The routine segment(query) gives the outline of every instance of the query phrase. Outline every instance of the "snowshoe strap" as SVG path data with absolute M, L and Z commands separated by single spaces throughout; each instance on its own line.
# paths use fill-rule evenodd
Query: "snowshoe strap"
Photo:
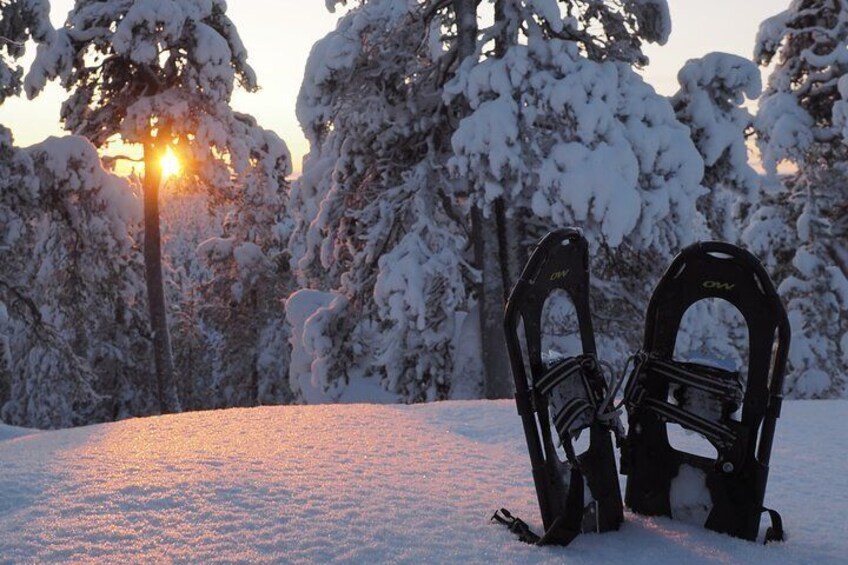
M 684 363 L 648 357 L 643 369 L 657 373 L 669 381 L 681 385 L 695 388 L 729 399 L 736 399 L 741 396 L 742 391 L 737 372 L 726 371 L 718 368 L 696 363 Z
M 651 397 L 647 394 L 646 381 L 658 378 L 668 383 L 695 388 L 716 396 L 717 400 L 729 403 L 738 402 L 742 394 L 737 373 L 695 363 L 682 363 L 643 355 L 641 362 L 637 363 L 625 389 L 625 402 L 630 412 L 643 408 L 650 410 L 660 417 L 703 435 L 718 447 L 729 449 L 736 439 L 736 432 L 729 426 L 721 422 L 704 418 L 690 411 L 666 401 Z
M 531 530 L 525 522 L 514 516 L 504 508 L 495 512 L 491 520 L 507 526 L 510 532 L 518 535 L 520 541 L 529 544 L 537 544 L 541 538 Z
M 534 387 L 540 394 L 545 395 L 549 394 L 555 387 L 565 380 L 573 376 L 579 375 L 583 378 L 585 387 L 589 389 L 588 383 L 585 382 L 586 378 L 584 373 L 584 369 L 587 364 L 594 361 L 590 356 L 584 355 L 565 358 L 557 363 L 541 377 L 538 381 L 534 383 Z
M 766 531 L 764 541 L 764 545 L 775 541 L 781 542 L 785 541 L 785 533 L 783 527 L 782 519 L 779 513 L 775 510 L 763 507 L 761 512 L 766 512 L 769 514 L 771 521 L 771 526 Z
M 582 398 L 573 398 L 564 405 L 556 415 L 554 419 L 554 425 L 561 438 L 565 438 L 569 437 L 569 431 L 571 426 L 578 417 L 584 412 L 595 413 L 595 407 L 589 402 Z
M 718 423 L 701 417 L 691 412 L 665 402 L 650 398 L 645 400 L 642 405 L 669 421 L 673 422 L 703 435 L 713 443 L 729 448 L 734 443 L 735 435 L 730 428 Z
M 545 533 L 541 536 L 534 533 L 526 523 L 513 515 L 507 510 L 503 508 L 495 512 L 491 519 L 508 527 L 511 532 L 517 535 L 522 542 L 537 545 L 556 545 L 567 546 L 581 533 L 584 513 L 584 481 L 582 473 L 574 467 L 571 472 L 570 484 L 567 496 L 566 511 L 557 517 Z
M 584 502 L 585 498 L 584 487 L 584 476 L 577 467 L 572 467 L 565 507 L 565 511 L 555 519 L 548 529 L 537 543 L 539 545 L 555 545 L 568 546 L 582 531 L 583 516 L 585 511 Z

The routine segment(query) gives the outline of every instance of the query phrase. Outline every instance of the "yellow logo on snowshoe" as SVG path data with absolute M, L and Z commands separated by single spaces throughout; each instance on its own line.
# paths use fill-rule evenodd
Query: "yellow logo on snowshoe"
M 727 283 L 718 281 L 705 281 L 702 286 L 707 289 L 712 289 L 729 291 L 735 288 L 735 284 L 731 283 Z
M 563 279 L 569 274 L 569 270 L 565 270 L 559 271 L 552 274 L 549 280 L 551 281 L 555 281 Z

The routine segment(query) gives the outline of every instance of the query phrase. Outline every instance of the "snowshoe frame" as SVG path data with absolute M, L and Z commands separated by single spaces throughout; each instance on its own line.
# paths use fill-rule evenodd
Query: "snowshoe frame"
M 588 244 L 579 229 L 565 229 L 550 233 L 540 241 L 527 263 L 507 302 L 505 317 L 505 335 L 515 383 L 517 408 L 522 420 L 532 467 L 532 472 L 545 532 L 537 543 L 567 545 L 581 532 L 618 530 L 623 519 L 623 510 L 609 423 L 598 420 L 593 409 L 589 426 L 589 448 L 581 455 L 576 455 L 569 434 L 562 432 L 561 417 L 554 418 L 568 461 L 561 461 L 556 452 L 549 410 L 549 398 L 540 382 L 545 378 L 549 380 L 552 372 L 578 366 L 589 393 L 599 405 L 607 391 L 607 385 L 597 365 L 596 349 L 589 306 L 589 277 Z M 546 298 L 557 289 L 565 290 L 576 310 L 583 355 L 568 358 L 552 369 L 542 361 L 542 314 Z M 595 502 L 585 507 L 584 483 Z M 523 320 L 525 359 L 519 334 L 519 325 Z
M 622 449 L 622 473 L 628 475 L 625 502 L 634 511 L 641 514 L 672 516 L 670 497 L 671 482 L 678 474 L 684 463 L 704 472 L 712 503 L 705 525 L 707 529 L 754 541 L 758 536 L 774 434 L 782 402 L 782 389 L 790 338 L 790 329 L 786 312 L 764 268 L 752 254 L 731 244 L 705 241 L 686 248 L 674 260 L 655 289 L 647 310 L 643 350 L 640 354 L 640 365 L 631 375 L 625 393 L 628 410 L 628 434 Z M 726 372 L 716 371 L 711 375 L 705 367 L 673 361 L 676 339 L 683 316 L 692 304 L 707 298 L 720 298 L 730 303 L 741 313 L 747 326 L 749 343 L 747 374 L 740 421 L 724 421 L 714 430 L 707 429 L 702 422 L 687 420 L 685 411 L 674 409 L 674 403 L 669 401 L 669 386 L 680 384 L 671 377 L 688 373 L 722 386 L 728 382 Z M 719 456 L 716 460 L 676 450 L 669 445 L 667 430 L 669 420 L 701 433 L 716 447 Z M 766 534 L 767 541 L 782 538 L 782 528 L 776 512 L 769 511 L 774 525 Z M 667 371 L 656 370 L 663 365 Z

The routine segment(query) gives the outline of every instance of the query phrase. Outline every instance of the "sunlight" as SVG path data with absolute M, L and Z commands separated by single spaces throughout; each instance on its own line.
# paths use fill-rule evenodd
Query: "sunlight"
M 171 147 L 168 147 L 161 159 L 160 162 L 162 170 L 162 179 L 165 180 L 179 175 L 183 169 L 180 161 L 176 154 Z

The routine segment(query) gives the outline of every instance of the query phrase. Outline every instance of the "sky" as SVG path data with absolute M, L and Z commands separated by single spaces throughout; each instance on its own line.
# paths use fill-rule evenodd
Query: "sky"
M 303 157 L 309 149 L 295 116 L 295 106 L 306 60 L 312 45 L 334 28 L 338 15 L 329 13 L 323 0 L 231 0 L 228 5 L 228 14 L 236 25 L 249 52 L 249 61 L 257 73 L 261 88 L 258 93 L 235 92 L 233 106 L 239 111 L 254 115 L 263 127 L 273 130 L 285 140 L 292 154 L 295 175 L 299 174 Z M 710 51 L 723 51 L 751 58 L 757 29 L 761 21 L 787 8 L 790 0 L 668 0 L 672 18 L 672 33 L 667 45 L 646 47 L 651 63 L 642 74 L 661 94 L 670 95 L 677 91 L 676 75 L 681 66 L 689 59 L 702 56 Z M 18 144 L 24 146 L 39 142 L 48 136 L 63 134 L 59 120 L 60 106 L 65 94 L 56 84 L 51 84 L 37 100 L 13 99 L 0 106 L 0 123 L 11 129 Z M 54 25 L 60 25 L 73 4 L 73 0 L 53 0 L 51 16 Z M 31 48 L 28 58 L 34 56 Z

